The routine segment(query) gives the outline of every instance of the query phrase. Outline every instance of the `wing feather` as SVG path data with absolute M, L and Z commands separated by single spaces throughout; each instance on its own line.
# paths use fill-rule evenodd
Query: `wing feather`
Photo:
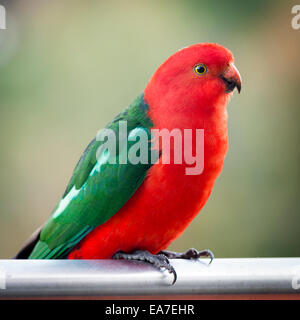
M 141 130 L 146 131 L 148 138 L 148 159 L 151 159 L 151 152 L 152 154 L 150 131 L 152 124 L 147 115 L 147 106 L 144 101 L 142 94 L 122 113 L 116 117 L 114 121 L 106 127 L 113 129 L 118 136 L 118 122 L 122 120 L 127 121 L 128 129 L 131 136 L 130 142 L 127 135 L 127 148 L 119 149 L 116 155 L 111 155 L 107 149 L 102 150 L 97 159 L 96 154 L 102 142 L 95 139 L 89 144 L 79 161 L 74 171 L 73 175 L 63 196 L 57 205 L 49 219 L 44 226 L 35 240 L 36 244 L 33 250 L 29 256 L 29 259 L 53 259 L 64 258 L 80 240 L 84 238 L 91 230 L 107 221 L 111 217 L 126 203 L 135 192 L 144 180 L 151 165 L 150 160 L 148 164 L 132 164 L 129 162 L 126 164 L 119 164 L 119 158 L 124 156 L 123 152 L 127 153 L 129 148 L 134 144 L 135 136 L 139 136 Z M 115 157 L 116 163 L 113 163 L 112 157 Z

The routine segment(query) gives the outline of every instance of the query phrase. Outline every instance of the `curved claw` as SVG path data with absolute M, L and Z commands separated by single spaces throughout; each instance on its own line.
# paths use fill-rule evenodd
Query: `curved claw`
M 199 251 L 193 248 L 191 248 L 186 251 L 187 252 L 181 253 L 174 252 L 170 251 L 162 251 L 158 254 L 162 254 L 171 259 L 197 259 L 201 257 L 209 257 L 210 259 L 209 265 L 213 260 L 214 259 L 214 255 L 211 250 L 207 249 Z
M 174 268 L 170 263 L 168 258 L 163 254 L 158 254 L 154 256 L 158 258 L 163 262 L 163 266 L 156 266 L 159 267 L 164 268 L 171 274 L 173 274 L 174 278 L 172 284 L 173 286 L 177 280 L 177 274 Z
M 140 261 L 144 261 L 149 263 L 153 265 L 159 269 L 164 269 L 168 271 L 169 273 L 173 274 L 174 278 L 172 284 L 173 286 L 177 279 L 177 274 L 174 268 L 170 263 L 168 257 L 163 254 L 154 255 L 147 251 L 139 250 L 137 250 L 132 253 L 116 252 L 118 253 L 114 254 L 113 259 L 135 260 Z
M 164 268 L 171 274 L 173 274 L 174 278 L 172 284 L 173 286 L 177 280 L 177 274 L 174 267 L 168 262 L 168 264 L 164 265 L 163 268 Z
M 202 250 L 198 252 L 198 257 L 196 258 L 205 257 L 209 257 L 210 259 L 209 265 L 210 263 L 211 265 L 212 260 L 213 262 L 214 256 L 214 255 L 212 251 L 208 249 L 204 249 L 206 250 Z
M 172 272 L 169 272 L 173 274 L 174 278 L 172 284 L 173 286 L 177 280 L 177 274 L 174 268 L 172 266 Z
M 208 256 L 210 259 L 209 265 L 210 263 L 211 265 L 212 260 L 213 262 L 214 256 L 213 252 L 208 249 L 207 248 Z

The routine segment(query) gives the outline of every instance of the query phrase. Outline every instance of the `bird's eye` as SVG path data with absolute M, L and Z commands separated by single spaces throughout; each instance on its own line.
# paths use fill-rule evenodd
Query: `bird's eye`
M 207 67 L 203 64 L 198 64 L 200 65 L 196 65 L 194 68 L 194 72 L 198 75 L 202 75 L 201 76 L 205 74 L 206 74 L 207 70 Z

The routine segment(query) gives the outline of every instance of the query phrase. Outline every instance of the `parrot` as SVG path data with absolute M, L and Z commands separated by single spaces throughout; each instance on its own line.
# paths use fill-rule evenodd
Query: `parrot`
M 122 112 L 113 119 L 105 128 L 113 131 L 116 135 L 118 142 L 126 142 L 125 147 L 118 147 L 115 155 L 107 149 L 101 148 L 105 142 L 95 137 L 87 147 L 76 166 L 65 191 L 49 218 L 30 238 L 14 258 L 19 259 L 117 259 L 143 261 L 173 274 L 175 283 L 177 277 L 176 272 L 169 260 L 174 258 L 191 259 L 206 257 L 213 259 L 213 253 L 207 249 L 199 251 L 193 248 L 181 253 L 166 250 L 170 243 L 179 237 L 201 210 L 209 198 L 216 180 L 221 173 L 228 148 L 227 119 L 227 104 L 235 88 L 240 94 L 242 81 L 240 74 L 234 63 L 234 57 L 230 50 L 216 43 L 198 43 L 178 50 L 159 66 L 150 79 L 143 92 Z M 186 168 L 192 166 L 184 158 L 182 163 L 174 163 L 174 146 L 170 146 L 170 163 L 163 163 L 161 159 L 165 151 L 158 142 L 153 146 L 153 139 L 150 133 L 154 129 L 160 130 L 167 129 L 192 130 L 202 129 L 204 133 L 203 150 L 204 154 L 203 169 L 200 174 L 187 174 Z M 132 163 L 119 161 L 141 136 L 142 132 L 147 134 L 147 153 L 156 155 L 155 161 Z M 127 134 L 120 135 L 120 122 L 127 122 Z M 193 151 L 198 145 L 194 139 L 191 143 Z

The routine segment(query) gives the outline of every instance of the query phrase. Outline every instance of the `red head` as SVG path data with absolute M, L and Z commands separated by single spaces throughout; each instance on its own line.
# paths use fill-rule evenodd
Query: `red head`
M 145 100 L 149 104 L 151 117 L 157 118 L 166 117 L 171 121 L 174 117 L 183 121 L 184 116 L 191 117 L 206 117 L 213 116 L 218 112 L 223 112 L 228 98 L 236 86 L 240 93 L 241 87 L 241 78 L 238 71 L 233 64 L 233 57 L 231 52 L 220 45 L 207 43 L 202 43 L 183 48 L 174 54 L 159 67 L 150 80 L 145 90 Z

